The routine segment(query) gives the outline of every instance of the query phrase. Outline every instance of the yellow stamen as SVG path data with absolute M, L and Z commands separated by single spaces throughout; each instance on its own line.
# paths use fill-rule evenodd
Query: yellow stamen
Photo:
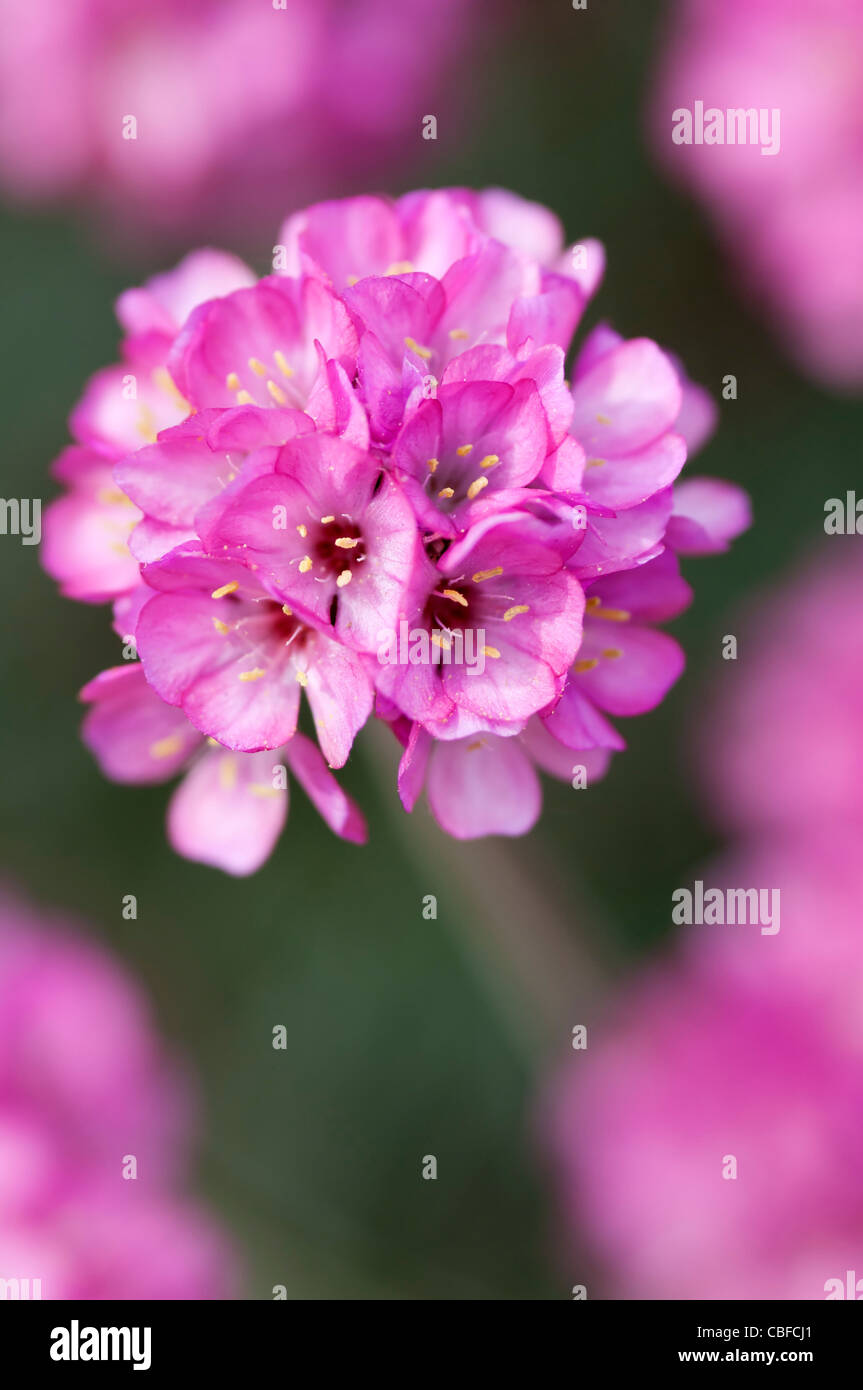
M 281 350 L 276 350 L 273 355 L 275 361 L 280 371 L 287 378 L 294 376 L 294 371 L 289 365 Z
M 154 742 L 149 749 L 150 756 L 155 759 L 163 759 L 173 755 L 181 750 L 183 746 L 183 737 L 179 734 L 175 734 L 163 738 Z
M 473 574 L 472 578 L 475 583 L 483 582 L 484 580 L 500 576 L 503 572 L 503 568 L 500 566 L 487 570 L 479 571 Z
M 335 546 L 344 549 L 353 549 L 359 544 L 359 540 L 356 538 L 340 537 L 335 540 Z
M 488 477 L 481 477 L 474 480 L 467 489 L 467 496 L 469 500 L 475 499 L 479 494 L 488 484 Z
M 246 390 L 242 390 L 237 393 L 237 400 L 238 404 L 256 404 L 254 397 Z
M 236 591 L 239 587 L 239 581 L 231 581 L 213 591 L 211 597 L 214 599 L 220 599 Z
M 451 499 L 454 495 L 454 490 L 450 487 L 444 487 L 438 494 L 438 498 L 446 500 Z
M 248 786 L 247 791 L 254 796 L 261 798 L 270 798 L 281 794 L 281 790 L 270 785 L 265 784 L 253 783 Z
M 438 631 L 434 631 L 431 635 L 431 640 L 434 645 L 445 651 L 451 650 L 451 641 Z
M 614 622 L 625 622 L 629 621 L 631 617 L 631 613 L 626 610 L 602 607 L 597 599 L 597 606 L 592 609 L 592 615 L 598 618 Z
M 412 337 L 405 337 L 404 342 L 406 347 L 421 357 L 426 360 L 430 359 L 433 355 L 430 349 L 418 345 Z
M 427 463 L 430 473 L 434 474 L 439 466 L 439 460 L 436 458 L 430 458 Z
M 239 673 L 239 679 L 243 682 L 252 682 L 264 678 L 266 673 L 264 668 L 256 667 L 246 671 Z
M 335 515 L 327 515 L 320 518 L 321 524 L 330 524 L 335 521 Z
M 227 624 L 215 617 L 212 620 L 214 628 L 222 635 L 226 635 L 230 631 L 228 624 Z
M 465 457 L 471 453 L 473 449 L 473 444 L 466 444 L 457 448 L 456 452 L 459 457 Z
M 499 658 L 501 654 L 499 650 L 491 646 L 485 645 L 483 649 L 484 654 L 489 657 L 495 659 Z
M 442 591 L 443 596 L 468 608 L 468 600 L 460 592 L 453 589 L 446 589 Z
M 392 263 L 383 273 L 387 276 L 409 274 L 414 271 L 414 266 L 410 261 L 404 260 Z
M 603 414 L 598 414 L 596 417 L 597 423 L 606 426 L 611 424 L 610 418 Z
M 299 669 L 296 674 L 296 680 L 304 689 L 308 684 L 308 676 L 306 672 Z
M 482 469 L 489 469 L 500 462 L 499 456 L 495 454 L 489 454 L 483 458 L 478 466 Z
M 119 488 L 113 487 L 108 487 L 100 490 L 97 495 L 99 501 L 106 505 L 117 505 L 134 506 L 130 499 Z
M 301 523 L 302 524 L 298 524 L 296 528 L 301 538 L 305 538 L 308 534 L 306 525 Z
M 607 460 L 601 459 L 591 459 L 586 462 L 585 466 L 585 470 L 605 466 Z
M 345 587 L 352 580 L 352 571 L 348 569 L 344 569 L 338 576 L 336 582 L 338 587 L 341 588 Z
M 268 379 L 266 385 L 270 396 L 280 405 L 285 405 L 288 398 L 282 390 L 272 379 Z
M 219 741 L 208 735 L 207 740 L 207 745 L 214 747 L 220 747 L 222 746 Z
M 307 573 L 312 567 L 312 561 L 310 557 L 304 556 L 299 565 L 299 571 L 302 573 Z
M 223 757 L 219 763 L 219 780 L 223 789 L 230 790 L 236 785 L 238 771 L 236 758 L 232 757 Z
M 240 380 L 236 372 L 230 372 L 226 378 L 226 384 L 228 389 L 233 392 L 238 391 L 241 385 Z
M 529 612 L 529 605 L 515 605 L 506 610 L 503 616 L 503 620 L 507 622 L 511 621 L 514 617 L 524 613 Z
M 605 658 L 610 660 L 619 659 L 623 654 L 620 649 L 613 648 L 603 649 L 602 656 Z
M 255 357 L 250 357 L 248 360 L 248 365 L 254 373 L 260 377 L 266 376 L 267 372 L 267 368 L 260 360 Z
M 288 604 L 282 604 L 282 611 L 287 617 L 293 616 L 292 610 Z
M 449 337 L 454 340 L 460 340 L 467 339 L 469 335 L 467 330 L 457 328 L 449 331 Z
M 575 662 L 574 667 L 575 673 L 581 673 L 594 669 L 599 664 L 597 659 L 593 658 L 591 659 L 583 659 Z

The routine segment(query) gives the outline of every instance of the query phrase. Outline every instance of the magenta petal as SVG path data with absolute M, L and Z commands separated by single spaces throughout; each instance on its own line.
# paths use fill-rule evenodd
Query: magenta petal
M 563 694 L 550 713 L 540 715 L 541 721 L 550 734 L 561 744 L 570 749 L 583 750 L 595 748 L 622 750 L 625 746 L 625 741 L 615 728 L 606 720 L 593 703 L 583 692 L 575 681 L 569 680 Z
M 592 501 L 616 510 L 624 510 L 638 505 L 672 484 L 680 473 L 686 461 L 686 446 L 682 437 L 675 433 L 666 433 L 631 454 L 611 456 L 604 461 L 587 460 L 583 483 Z
M 201 741 L 201 734 L 191 726 L 181 711 L 167 705 L 146 682 L 143 670 L 137 662 L 103 671 L 81 691 L 80 698 L 93 706 L 84 719 L 81 736 L 105 775 L 115 781 L 125 783 L 156 783 L 168 780 L 178 772 Z
M 331 830 L 340 837 L 355 844 L 364 844 L 368 837 L 365 819 L 358 806 L 341 788 L 315 745 L 301 734 L 296 734 L 283 751 L 291 771 Z
M 538 719 L 532 719 L 519 739 L 521 743 L 542 770 L 557 779 L 571 783 L 579 769 L 585 769 L 587 787 L 606 774 L 612 755 L 612 749 L 605 747 L 597 747 L 575 750 L 558 741 L 549 730 L 548 726 Z
M 538 818 L 541 808 L 541 787 L 529 758 L 516 739 L 498 739 L 488 734 L 471 739 L 435 744 L 429 764 L 427 797 L 434 816 L 444 830 L 458 839 L 465 840 L 491 835 L 519 836 L 530 830 Z
M 256 871 L 270 855 L 286 820 L 288 805 L 288 792 L 278 788 L 278 755 L 271 752 L 246 755 L 208 748 L 187 774 L 171 799 L 167 819 L 168 837 L 174 849 L 186 858 L 214 866 L 234 876 L 246 876 Z
M 429 733 L 415 722 L 411 727 L 410 734 L 399 765 L 398 774 L 398 787 L 399 795 L 405 810 L 410 813 L 413 809 L 424 785 L 429 757 L 433 748 L 433 741 Z
M 362 659 L 349 649 L 322 634 L 309 636 L 309 654 L 305 665 L 306 691 L 322 753 L 330 767 L 342 767 L 347 760 L 355 737 L 370 715 L 373 702 L 373 685 Z
M 610 454 L 631 453 L 644 447 L 673 426 L 681 407 L 681 388 L 673 365 L 657 345 L 648 339 L 633 339 L 605 354 L 573 387 L 574 412 L 571 431 L 585 448 L 589 457 L 605 458 Z
M 674 510 L 667 529 L 666 538 L 669 545 L 681 554 L 710 554 L 724 552 L 733 540 L 751 525 L 752 518 L 750 501 L 746 493 L 732 483 L 717 479 L 700 477 L 687 479 L 674 489 Z
M 683 672 L 684 656 L 678 643 L 665 633 L 631 624 L 615 624 L 613 633 L 609 635 L 607 624 L 588 619 L 585 624 L 583 641 L 579 652 L 574 679 L 580 690 L 604 710 L 613 715 L 623 716 L 640 714 L 655 707 Z M 583 662 L 596 662 L 589 670 L 582 667 Z

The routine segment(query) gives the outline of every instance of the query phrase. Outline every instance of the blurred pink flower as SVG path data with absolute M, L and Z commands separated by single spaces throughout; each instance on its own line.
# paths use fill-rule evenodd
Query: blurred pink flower
M 723 669 L 708 721 L 700 720 L 693 739 L 703 770 L 703 799 L 711 814 L 727 829 L 756 830 L 863 822 L 863 642 L 860 619 L 863 602 L 863 571 L 857 538 L 833 536 L 787 582 L 746 614 L 737 634 L 739 659 Z
M 863 214 L 863 10 L 855 0 L 678 0 L 670 8 L 666 35 L 651 95 L 650 120 L 654 147 L 667 172 L 702 200 L 749 292 L 767 306 L 790 353 L 804 369 L 825 382 L 840 387 L 863 387 L 863 243 L 859 231 Z M 778 135 L 777 152 L 762 154 L 762 131 L 745 143 L 673 143 L 674 112 L 690 111 L 696 138 L 696 102 L 709 122 L 709 110 L 730 111 L 765 113 L 764 135 Z
M 31 202 L 71 197 L 97 202 L 123 236 L 252 230 L 261 218 L 362 182 L 413 154 L 415 159 L 433 147 L 423 141 L 423 118 L 437 112 L 444 141 L 460 100 L 445 82 L 455 54 L 463 54 L 477 26 L 481 0 L 438 0 L 432 11 L 418 0 L 218 0 L 153 0 L 133 7 L 116 0 L 68 0 L 62 5 L 33 5 L 27 0 L 2 0 L 3 45 L 0 60 L 0 180 L 12 194 Z
M 181 1194 L 193 1113 L 187 1080 L 165 1056 L 139 989 L 107 954 L 63 922 L 49 920 L 6 896 L 0 899 L 0 1280 L 29 1280 L 40 1279 L 42 1299 L 201 1299 L 230 1297 L 235 1275 L 235 1259 L 211 1218 Z M 122 1176 L 132 1157 L 138 1166 L 135 1179 Z
M 782 930 L 763 936 L 757 926 L 690 926 L 679 958 L 654 968 L 617 998 L 608 1018 L 592 1029 L 586 1052 L 573 1052 L 546 1096 L 543 1125 L 563 1217 L 562 1250 L 581 1235 L 598 1263 L 599 1283 L 588 1295 L 633 1299 L 824 1299 L 829 1281 L 861 1267 L 863 1244 L 863 1033 L 859 1005 L 863 966 L 863 942 L 859 930 L 859 877 L 851 867 L 856 849 L 849 838 L 803 836 L 740 853 L 710 870 L 711 885 L 778 884 L 782 897 Z

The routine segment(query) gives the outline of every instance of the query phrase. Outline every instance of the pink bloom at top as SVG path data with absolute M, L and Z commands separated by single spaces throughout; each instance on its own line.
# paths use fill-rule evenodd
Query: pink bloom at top
M 677 484 L 688 452 L 704 443 L 715 423 L 715 408 L 674 359 L 646 337 L 627 341 L 604 325 L 587 336 L 567 384 L 564 363 L 585 306 L 601 280 L 604 256 L 595 242 L 566 246 L 554 214 L 502 190 L 452 190 L 316 205 L 288 219 L 277 247 L 278 272 L 256 280 L 243 264 L 206 250 L 120 298 L 124 364 L 96 375 L 70 421 L 78 443 L 57 467 L 70 492 L 49 509 L 45 561 L 69 594 L 92 601 L 114 599 L 114 626 L 141 672 L 106 671 L 86 688 L 85 738 L 111 778 L 149 782 L 186 772 L 169 814 L 169 834 L 180 852 L 238 874 L 252 871 L 268 856 L 285 819 L 288 766 L 336 833 L 355 841 L 366 834 L 360 814 L 333 779 L 371 713 L 387 721 L 405 748 L 398 790 L 409 810 L 424 784 L 441 823 L 456 836 L 525 833 L 540 811 L 538 768 L 563 779 L 600 776 L 625 741 L 609 719 L 653 709 L 682 672 L 683 652 L 655 626 L 674 618 L 691 600 L 675 556 L 720 551 L 749 524 L 747 502 L 733 485 L 702 478 Z M 318 749 L 296 732 L 303 691 L 314 719 Z
M 458 111 L 458 95 L 447 92 L 454 56 L 471 45 L 481 10 L 480 0 L 439 0 L 432 25 L 420 0 L 405 0 L 395 11 L 387 0 L 296 0 L 251 4 L 246 0 L 156 0 L 133 11 L 116 0 L 76 0 L 42 13 L 24 0 L 8 0 L 3 13 L 7 38 L 0 64 L 0 177 L 10 193 L 30 202 L 71 198 L 95 206 L 128 237 L 249 232 L 293 206 L 387 171 L 424 146 L 421 129 L 425 113 L 439 111 L 444 96 L 450 117 Z
M 666 170 L 702 200 L 747 288 L 767 306 L 791 355 L 808 372 L 832 386 L 860 388 L 863 380 L 863 253 L 858 232 L 863 208 L 863 161 L 860 112 L 863 89 L 863 15 L 855 0 L 738 0 L 716 5 L 708 0 L 678 0 L 671 10 L 651 100 L 651 122 L 655 149 Z M 710 110 L 746 112 L 765 113 L 765 128 L 746 140 L 677 144 L 672 141 L 673 113 L 694 108 L 701 101 L 707 119 Z M 773 153 L 761 152 L 774 132 Z
M 0 1217 L 0 1280 L 41 1280 L 42 1299 L 207 1299 L 231 1297 L 235 1281 L 235 1258 L 215 1224 L 182 1193 L 190 1124 L 190 1090 L 155 1035 L 148 1007 L 134 984 L 104 952 L 65 924 L 47 920 L 5 897 L 0 906 Z M 123 1178 L 130 1154 L 137 1160 L 139 1181 Z

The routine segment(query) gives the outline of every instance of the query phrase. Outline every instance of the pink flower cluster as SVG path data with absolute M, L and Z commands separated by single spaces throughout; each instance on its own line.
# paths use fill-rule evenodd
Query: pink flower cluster
M 863 209 L 863 10 L 857 0 L 677 0 L 669 9 L 668 26 L 651 95 L 651 124 L 655 149 L 666 170 L 703 201 L 751 295 L 768 306 L 789 351 L 806 371 L 837 387 L 863 386 L 863 244 L 859 235 Z M 693 111 L 698 101 L 706 112 L 721 111 L 720 144 L 715 129 L 706 131 L 704 143 L 676 144 L 672 142 L 672 115 L 677 110 Z M 728 111 L 746 112 L 746 127 L 770 119 L 780 142 L 777 152 L 763 156 L 759 137 L 741 144 L 736 128 L 734 144 L 724 129 Z
M 277 247 L 278 272 L 259 280 L 234 258 L 205 250 L 118 301 L 124 361 L 94 376 L 70 420 L 75 440 L 55 467 L 67 490 L 45 517 L 44 563 L 70 597 L 114 602 L 116 630 L 141 658 L 99 675 L 82 693 L 91 706 L 83 735 L 109 777 L 154 783 L 189 768 L 170 809 L 169 834 L 179 852 L 239 874 L 254 870 L 270 852 L 286 815 L 287 771 L 292 772 L 335 832 L 357 842 L 366 835 L 362 816 L 333 777 L 371 713 L 388 722 L 404 747 L 398 789 L 409 811 L 425 783 L 438 822 L 456 837 L 524 833 L 540 814 L 538 767 L 570 781 L 577 766 L 596 778 L 624 742 L 607 717 L 638 714 L 658 704 L 683 667 L 681 648 L 655 625 L 676 616 L 691 599 L 675 555 L 720 551 L 748 522 L 746 498 L 730 485 L 702 478 L 673 487 L 688 455 L 713 426 L 713 404 L 655 343 L 596 328 L 585 340 L 566 382 L 564 356 L 603 266 L 601 248 L 589 241 L 568 250 L 552 213 L 503 191 L 413 193 L 393 203 L 372 196 L 315 206 L 287 219 Z M 317 742 L 296 731 L 303 692 L 310 709 Z
M 140 993 L 108 956 L 63 924 L 44 920 L 7 897 L 0 899 L 0 1274 L 6 1298 L 81 1299 L 218 1299 L 232 1296 L 236 1260 L 209 1217 L 179 1193 L 189 1128 L 189 1098 L 185 1084 L 164 1057 Z
M 559 1073 L 546 1103 L 545 1124 L 567 1231 L 586 1233 L 599 1262 L 605 1295 L 638 1299 L 829 1299 L 863 1297 L 863 1062 L 860 826 L 863 819 L 860 766 L 863 665 L 859 645 L 848 639 L 858 626 L 863 576 L 854 543 L 839 541 L 835 557 L 823 553 L 759 611 L 740 640 L 747 659 L 734 692 L 699 729 L 709 792 L 725 822 L 747 832 L 740 844 L 697 874 L 710 886 L 780 890 L 781 929 L 770 935 L 751 925 L 689 926 L 675 956 L 626 989 L 592 1039 Z
M 89 207 L 99 206 L 125 239 L 221 231 L 246 233 L 283 214 L 289 197 L 293 207 L 350 186 L 359 188 L 412 151 L 417 157 L 438 147 L 423 141 L 423 123 L 428 113 L 439 113 L 441 145 L 458 125 L 462 102 L 446 81 L 456 54 L 470 50 L 483 0 L 437 0 L 432 17 L 421 0 L 231 0 L 151 0 L 134 6 L 115 0 L 63 0 L 62 4 L 34 5 L 28 0 L 3 0 L 3 44 L 0 50 L 0 182 L 13 195 L 31 202 L 74 197 Z

